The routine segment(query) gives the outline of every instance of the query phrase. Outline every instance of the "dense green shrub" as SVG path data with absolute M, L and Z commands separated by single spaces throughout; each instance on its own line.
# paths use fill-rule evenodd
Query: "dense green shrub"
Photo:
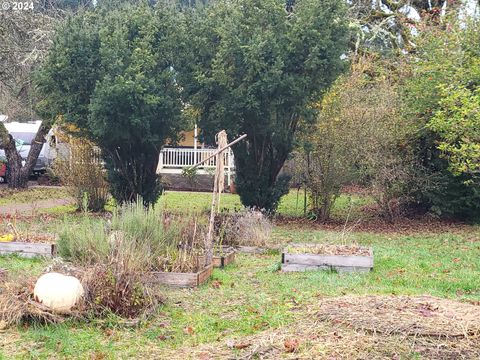
M 39 75 L 39 83 L 43 98 L 39 106 L 43 113 L 52 117 L 62 115 L 66 123 L 73 124 L 102 150 L 112 194 L 119 203 L 135 201 L 139 195 L 147 205 L 155 203 L 161 191 L 161 183 L 156 171 L 159 158 L 159 149 L 169 140 L 175 139 L 183 126 L 181 111 L 183 107 L 180 95 L 181 90 L 176 81 L 175 61 L 180 58 L 182 39 L 181 14 L 167 6 L 155 9 L 142 2 L 137 5 L 123 3 L 106 10 L 101 4 L 93 9 L 80 13 L 70 18 L 58 29 L 49 55 Z
M 415 152 L 419 163 L 418 172 L 425 180 L 424 184 L 415 191 L 415 201 L 420 207 L 442 215 L 463 218 L 480 219 L 480 185 L 475 180 L 476 175 L 469 171 L 457 171 L 466 165 L 465 161 L 452 155 L 461 155 L 462 142 L 469 142 L 468 148 L 475 149 L 478 145 L 478 136 L 472 130 L 476 129 L 475 120 L 464 112 L 463 106 L 457 110 L 458 102 L 450 97 L 456 97 L 467 89 L 472 95 L 480 86 L 480 59 L 478 55 L 480 50 L 479 36 L 480 30 L 478 23 L 469 23 L 465 28 L 448 18 L 447 25 L 426 27 L 418 40 L 418 49 L 411 59 L 410 69 L 411 75 L 404 88 L 405 116 L 416 122 L 418 130 L 411 140 L 411 145 Z M 466 97 L 462 95 L 463 100 L 468 99 L 470 95 Z M 474 107 L 479 104 L 471 103 Z M 449 92 L 444 91 L 448 88 Z
M 332 0 L 323 1 L 311 0 L 298 1 L 290 14 L 285 11 L 285 1 L 273 0 L 241 0 L 237 1 L 215 1 L 203 11 L 196 11 L 189 27 L 191 50 L 190 58 L 185 59 L 186 76 L 180 75 L 179 79 L 189 96 L 188 102 L 195 108 L 199 123 L 204 133 L 211 137 L 206 140 L 213 143 L 212 137 L 220 130 L 225 129 L 231 140 L 240 134 L 248 134 L 247 139 L 234 146 L 236 173 L 236 189 L 244 206 L 274 211 L 280 199 L 288 190 L 288 178 L 278 176 L 293 146 L 294 137 L 300 118 L 312 118 L 310 104 L 319 98 L 347 65 L 341 56 L 347 51 L 348 29 L 345 19 L 346 9 L 342 1 Z

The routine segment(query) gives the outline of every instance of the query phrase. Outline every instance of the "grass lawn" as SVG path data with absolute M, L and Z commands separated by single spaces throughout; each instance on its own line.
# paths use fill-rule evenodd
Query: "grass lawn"
M 202 211 L 210 211 L 211 201 L 211 194 L 204 192 L 188 192 L 168 191 L 159 199 L 159 204 L 168 209 L 185 212 Z M 372 199 L 368 197 L 363 197 L 356 195 L 342 195 L 338 198 L 331 215 L 337 218 L 345 218 L 350 211 L 350 216 L 358 216 L 358 210 L 360 206 L 372 203 Z M 292 190 L 282 198 L 277 211 L 279 215 L 288 216 L 304 216 L 304 195 L 303 191 Z M 242 207 L 239 195 L 226 193 L 221 196 L 220 208 L 231 210 L 241 209 Z
M 44 359 L 67 358 L 92 359 L 154 358 L 163 359 L 208 359 L 244 357 L 273 359 L 280 358 L 362 358 L 366 359 L 385 358 L 434 358 L 422 347 L 413 346 L 415 341 L 393 334 L 384 337 L 320 319 L 317 313 L 322 299 L 352 295 L 376 295 L 380 294 L 409 295 L 428 294 L 439 297 L 474 303 L 480 301 L 480 240 L 478 228 L 472 227 L 458 229 L 453 227 L 449 232 L 414 234 L 386 233 L 382 234 L 359 232 L 350 234 L 350 240 L 374 248 L 375 270 L 366 274 L 340 274 L 329 272 L 279 273 L 280 254 L 273 252 L 263 255 L 238 254 L 236 263 L 224 269 L 215 269 L 211 281 L 197 289 L 189 290 L 164 289 L 165 303 L 154 317 L 134 328 L 126 327 L 114 316 L 97 322 L 83 323 L 71 321 L 61 324 L 44 326 L 38 325 L 23 326 L 0 332 L 0 359 Z M 339 232 L 284 225 L 274 227 L 272 242 L 284 244 L 291 242 L 339 242 Z M 200 210 L 208 207 L 210 195 L 199 193 L 169 193 L 160 200 L 169 208 L 174 207 L 182 211 Z M 14 273 L 37 274 L 46 264 L 41 260 L 26 260 L 15 257 L 0 257 L 0 266 Z M 290 194 L 282 203 L 280 212 L 293 215 L 303 211 L 302 206 L 296 207 L 296 194 Z M 344 196 L 335 211 L 343 217 L 352 199 Z M 222 198 L 223 205 L 233 208 L 239 205 L 237 196 L 227 195 Z M 298 342 L 295 353 L 291 354 L 283 348 L 290 338 Z M 370 200 L 353 197 L 355 204 L 363 204 Z M 280 346 L 268 347 L 273 338 Z
M 43 200 L 57 199 L 61 199 L 68 198 L 69 196 L 65 189 L 60 187 L 56 188 L 50 187 L 46 188 L 42 187 L 41 188 L 33 187 L 20 191 L 16 190 L 12 190 L 6 187 L 0 187 L 0 206 L 12 204 L 25 204 Z

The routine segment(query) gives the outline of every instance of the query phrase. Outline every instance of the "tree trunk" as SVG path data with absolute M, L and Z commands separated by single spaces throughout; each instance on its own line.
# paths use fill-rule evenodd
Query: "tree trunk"
M 22 164 L 23 160 L 18 152 L 16 148 L 15 142 L 11 135 L 7 133 L 6 129 L 3 123 L 0 123 L 0 148 L 5 150 L 7 161 L 7 180 L 9 188 L 18 189 L 26 188 L 28 185 L 28 180 L 32 172 L 44 144 L 46 140 L 46 136 L 51 128 L 52 123 L 43 121 L 36 135 L 24 164 Z

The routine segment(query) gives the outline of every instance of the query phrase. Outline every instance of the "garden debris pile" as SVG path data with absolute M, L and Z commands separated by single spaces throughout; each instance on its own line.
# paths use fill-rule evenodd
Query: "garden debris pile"
M 289 253 L 305 254 L 334 255 L 348 256 L 352 255 L 359 256 L 371 256 L 371 249 L 355 245 L 344 245 L 322 244 L 290 244 L 286 250 Z
M 32 321 L 43 323 L 59 323 L 68 318 L 83 320 L 93 318 L 102 318 L 112 313 L 128 319 L 128 324 L 136 324 L 153 314 L 158 307 L 164 300 L 159 289 L 143 284 L 139 273 L 130 273 L 117 272 L 114 265 L 110 267 L 100 265 L 82 268 L 68 268 L 59 263 L 49 266 L 49 270 L 67 269 L 66 274 L 74 274 L 80 278 L 82 285 L 85 290 L 85 298 L 70 310 L 58 312 L 52 310 L 35 299 L 34 288 L 37 279 L 32 277 L 18 277 L 5 280 L 0 289 L 0 322 L 4 328 Z
M 4 327 L 21 324 L 24 321 L 32 320 L 44 323 L 57 323 L 63 321 L 66 314 L 55 314 L 46 307 L 34 300 L 33 293 L 33 289 L 36 279 L 30 278 L 21 278 L 23 279 L 8 280 L 3 283 L 0 293 L 0 320 Z M 79 314 L 72 312 L 67 315 L 74 316 Z
M 441 338 L 465 338 L 480 341 L 480 306 L 428 296 L 346 296 L 344 297 L 326 299 L 322 301 L 318 314 L 321 319 L 343 324 L 358 330 L 364 330 L 371 333 L 392 334 L 398 334 L 406 336 L 417 336 Z

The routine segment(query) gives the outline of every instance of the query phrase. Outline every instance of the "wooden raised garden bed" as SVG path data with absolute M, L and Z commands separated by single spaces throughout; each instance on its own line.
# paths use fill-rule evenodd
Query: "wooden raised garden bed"
M 30 258 L 38 256 L 48 257 L 52 257 L 56 255 L 56 248 L 55 244 L 51 243 L 41 243 L 19 242 L 0 242 L 0 254 L 16 254 L 20 256 Z
M 164 272 L 153 272 L 149 275 L 149 279 L 151 283 L 156 284 L 165 285 L 173 287 L 183 287 L 185 288 L 196 287 L 204 283 L 208 280 L 212 273 L 213 269 L 213 264 L 212 264 L 197 272 L 193 273 Z
M 232 248 L 226 248 L 221 251 L 221 254 L 215 254 L 212 260 L 212 264 L 214 268 L 222 268 L 234 262 L 235 258 L 235 250 Z M 204 264 L 205 262 L 205 256 L 199 256 L 198 259 L 198 263 L 200 264 Z
M 339 272 L 367 272 L 373 269 L 373 253 L 372 249 L 358 246 L 334 245 L 299 245 L 289 246 L 282 254 L 282 271 L 289 272 L 298 271 L 321 270 L 333 270 Z

